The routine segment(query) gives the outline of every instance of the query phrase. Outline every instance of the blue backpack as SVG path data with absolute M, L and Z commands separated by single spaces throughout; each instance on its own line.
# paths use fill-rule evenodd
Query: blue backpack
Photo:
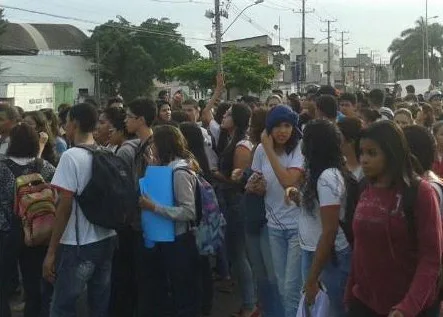
M 224 243 L 225 235 L 226 220 L 221 212 L 215 192 L 211 184 L 202 176 L 186 168 L 178 168 L 173 171 L 184 170 L 196 177 L 196 202 L 195 202 L 197 218 L 194 224 L 194 232 L 196 239 L 196 244 L 200 255 L 215 255 L 219 249 Z

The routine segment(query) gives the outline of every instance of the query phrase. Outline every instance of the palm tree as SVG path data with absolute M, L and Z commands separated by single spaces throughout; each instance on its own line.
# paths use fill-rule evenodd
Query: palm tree
M 399 38 L 394 39 L 388 49 L 391 54 L 391 64 L 394 70 L 397 79 L 412 79 L 424 77 L 425 71 L 425 67 L 424 63 L 426 54 L 425 47 L 425 38 L 426 24 L 425 20 L 422 16 L 416 23 L 415 27 L 404 30 Z M 443 25 L 435 23 L 428 26 L 428 44 L 429 50 L 427 53 L 429 57 L 430 69 L 432 70 L 430 74 L 431 79 L 437 80 L 441 76 L 442 68 L 441 62 L 443 43 Z M 438 51 L 439 56 L 435 55 Z

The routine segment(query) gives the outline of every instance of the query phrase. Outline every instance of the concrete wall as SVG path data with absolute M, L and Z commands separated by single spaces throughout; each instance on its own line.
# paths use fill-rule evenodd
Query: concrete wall
M 56 83 L 61 82 L 68 83 L 72 83 L 73 87 L 74 102 L 77 100 L 79 89 L 88 89 L 90 96 L 94 93 L 94 75 L 89 71 L 92 67 L 92 63 L 79 56 L 51 55 L 37 55 L 35 56 L 0 56 L 0 68 L 7 68 L 0 75 L 0 83 Z

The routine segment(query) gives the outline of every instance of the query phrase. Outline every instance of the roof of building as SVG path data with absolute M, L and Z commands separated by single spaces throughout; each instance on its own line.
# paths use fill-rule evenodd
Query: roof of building
M 272 45 L 272 40 L 269 36 L 265 35 L 260 35 L 262 36 L 258 36 L 222 42 L 222 48 L 227 48 L 231 46 L 235 46 L 241 48 L 248 48 L 257 46 L 261 48 L 266 48 L 270 51 L 277 52 L 285 51 L 283 47 L 279 45 Z M 215 48 L 215 44 L 209 44 L 204 46 L 210 51 L 213 51 Z
M 41 51 L 60 50 L 77 50 L 81 49 L 83 42 L 87 37 L 81 30 L 74 26 L 66 24 L 38 24 L 16 23 L 8 23 L 5 32 L 0 35 L 0 49 L 3 51 L 9 51 L 22 52 L 23 54 Z

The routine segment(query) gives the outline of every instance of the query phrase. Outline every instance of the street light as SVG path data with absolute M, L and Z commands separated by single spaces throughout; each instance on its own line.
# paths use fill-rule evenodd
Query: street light
M 224 31 L 222 34 L 222 37 L 229 29 L 238 19 L 246 10 L 256 5 L 260 4 L 264 2 L 264 0 L 256 0 L 255 2 L 247 6 L 241 11 L 240 12 L 228 26 Z

